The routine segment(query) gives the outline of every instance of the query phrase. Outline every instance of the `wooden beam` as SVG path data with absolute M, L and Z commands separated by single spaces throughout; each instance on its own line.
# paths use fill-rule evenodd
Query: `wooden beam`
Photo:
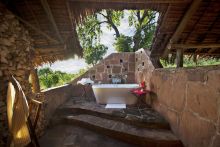
M 165 57 L 168 53 L 171 48 L 170 49 L 171 45 L 171 44 L 176 43 L 178 41 L 181 34 L 184 30 L 188 22 L 193 15 L 195 13 L 199 6 L 202 0 L 193 0 L 190 6 L 183 17 L 178 26 L 176 30 L 170 40 L 165 49 L 164 54 L 163 52 L 163 57 Z
M 31 82 L 34 94 L 35 93 L 39 93 L 40 91 L 40 87 L 39 80 L 37 72 L 37 69 L 32 69 L 34 70 L 31 70 L 30 74 L 31 78 Z
M 196 53 L 197 54 L 195 55 L 200 55 L 213 56 L 219 56 L 220 58 L 220 53 L 205 53 L 199 52 L 201 53 Z M 184 52 L 184 55 L 194 55 L 195 53 L 193 52 Z M 175 52 L 171 51 L 173 52 L 170 53 L 177 53 Z
M 48 53 L 48 54 L 54 52 L 67 52 L 67 50 L 63 49 L 56 48 L 52 48 L 38 49 L 37 47 L 36 51 L 38 51 L 35 53 L 39 54 L 43 54 Z
M 176 64 L 177 68 L 182 67 L 183 67 L 183 50 L 181 49 L 177 49 L 176 56 Z
M 33 17 L 38 28 L 41 28 L 41 26 L 37 18 L 35 13 L 34 13 L 31 1 L 28 0 L 24 0 L 25 4 L 25 5 L 27 8 L 31 13 L 31 14 Z M 45 41 L 49 44 L 48 40 Z
M 70 1 L 66 0 L 66 5 L 68 13 L 68 14 L 72 27 L 74 27 L 73 18 L 69 4 L 69 2 Z
M 42 49 L 49 48 L 64 48 L 64 45 L 60 44 L 55 44 L 51 45 L 36 45 L 33 47 Z
M 28 22 L 20 17 L 14 14 L 17 19 L 29 27 L 34 30 L 38 33 L 44 36 L 49 40 L 56 43 L 58 43 L 60 42 L 50 36 L 44 32 L 42 31 L 38 28 Z
M 61 36 L 58 28 L 55 21 L 52 13 L 49 5 L 47 1 L 48 0 L 41 0 L 41 3 L 47 15 L 49 20 L 51 21 L 52 25 L 55 30 L 56 33 L 60 41 L 60 42 L 64 43 L 62 36 Z
M 167 3 L 165 4 L 170 3 L 188 3 L 188 1 L 186 0 L 99 0 L 101 1 L 93 0 L 71 0 L 69 1 L 76 2 L 87 2 L 102 3 L 157 3 L 155 4 L 160 3 Z
M 172 44 L 171 47 L 172 49 L 179 48 L 185 49 L 196 48 L 220 48 L 220 44 L 215 43 L 211 44 L 206 44 L 200 43 L 202 44 Z
M 208 53 L 212 53 L 216 51 L 218 48 L 213 48 L 209 50 Z
M 196 29 L 197 24 L 201 21 L 203 17 L 206 13 L 211 3 L 211 0 L 210 2 L 209 0 L 208 5 L 206 5 L 206 7 L 202 14 L 196 22 L 192 29 L 193 30 L 189 32 L 191 33 L 187 33 L 189 34 L 187 35 L 184 42 L 187 43 L 188 43 L 188 40 L 187 39 L 191 37 L 191 35 L 196 31 L 195 27 Z M 201 41 L 203 41 L 202 39 Z

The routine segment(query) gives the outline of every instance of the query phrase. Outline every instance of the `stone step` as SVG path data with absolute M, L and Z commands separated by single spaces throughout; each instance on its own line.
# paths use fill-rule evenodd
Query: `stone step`
M 159 147 L 181 147 L 183 146 L 181 142 L 171 131 L 162 129 L 150 129 L 137 127 L 132 125 L 126 124 L 120 121 L 113 120 L 85 114 L 80 114 L 82 115 L 68 116 L 64 117 L 65 123 L 73 124 L 82 127 L 89 129 L 108 136 L 119 140 L 138 145 L 138 146 Z
M 58 108 L 56 114 L 62 117 L 63 116 L 70 115 L 87 114 L 100 117 L 102 118 L 109 119 L 113 120 L 120 121 L 127 124 L 132 125 L 139 127 L 146 128 L 159 129 L 163 129 L 170 130 L 170 128 L 169 123 L 165 120 L 164 120 L 162 116 L 161 116 L 155 112 L 152 112 L 155 114 L 146 113 L 144 117 L 136 115 L 121 113 L 121 112 L 117 110 L 111 109 L 98 108 L 93 106 L 89 107 L 75 106 L 70 106 L 66 107 L 62 107 Z M 124 110 L 124 111 L 128 111 L 129 109 L 128 110 Z

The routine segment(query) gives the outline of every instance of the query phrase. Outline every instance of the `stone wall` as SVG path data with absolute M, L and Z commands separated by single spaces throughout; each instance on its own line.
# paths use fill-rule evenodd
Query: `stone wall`
M 73 81 L 72 84 L 74 84 L 79 80 L 82 78 L 86 77 L 87 78 L 89 77 L 97 83 L 99 82 L 104 83 L 111 83 L 111 78 L 114 76 L 120 76 L 127 75 L 127 79 L 125 83 L 135 83 L 135 54 L 133 53 L 126 52 L 124 53 L 113 53 L 98 63 L 98 64 L 91 68 L 83 75 Z
M 146 83 L 146 87 L 149 91 L 151 89 L 150 80 L 150 79 L 152 75 L 152 73 L 154 70 L 155 69 L 150 59 L 150 52 L 146 50 L 142 49 L 139 49 L 139 50 L 135 52 L 135 79 L 137 83 L 142 83 L 140 82 L 145 81 Z
M 161 68 L 159 69 L 155 69 L 150 59 L 148 51 L 141 49 L 135 53 L 136 66 L 135 73 L 137 82 L 146 81 L 147 85 L 147 89 L 152 90 L 151 99 L 153 100 L 152 106 L 166 118 L 170 124 L 173 131 L 177 136 L 181 139 L 185 146 L 194 147 L 215 147 L 220 146 L 220 66 L 199 67 L 195 68 L 181 68 L 165 69 Z M 150 97 L 146 97 L 146 101 L 147 99 Z
M 153 72 L 151 81 L 152 83 L 152 91 L 157 95 L 157 99 L 155 99 L 153 104 L 154 108 L 160 112 L 169 122 L 175 134 L 181 139 L 185 146 L 194 147 L 215 147 L 220 146 L 220 66 L 213 66 L 209 67 L 188 68 L 172 69 L 157 69 Z
M 42 91 L 45 97 L 45 101 L 44 102 L 46 106 L 46 108 L 44 110 L 45 121 L 44 123 L 45 125 L 49 124 L 49 121 L 53 115 L 56 109 L 67 100 L 67 99 L 72 97 L 72 90 L 75 90 L 73 89 L 72 89 L 71 85 L 63 85 L 58 87 L 52 88 Z
M 135 55 L 136 61 L 136 68 L 135 72 L 136 76 L 136 81 L 139 82 L 144 80 L 147 84 L 147 89 L 151 90 L 153 94 L 152 95 L 153 102 L 152 106 L 166 118 L 170 124 L 173 131 L 177 136 L 181 139 L 185 146 L 194 147 L 215 147 L 220 146 L 220 66 L 200 67 L 195 68 L 163 69 L 155 69 L 151 61 L 148 53 L 142 49 L 137 51 Z
M 8 129 L 7 131 L 6 97 L 8 81 L 8 78 L 10 74 L 14 75 L 14 77 L 18 80 L 22 87 L 28 99 L 32 96 L 31 87 L 30 83 L 28 81 L 29 74 L 32 67 L 32 58 L 31 54 L 33 51 L 31 40 L 28 33 L 15 17 L 0 3 L 0 142 L 0 146 L 4 146 L 2 141 L 6 141 L 7 135 Z

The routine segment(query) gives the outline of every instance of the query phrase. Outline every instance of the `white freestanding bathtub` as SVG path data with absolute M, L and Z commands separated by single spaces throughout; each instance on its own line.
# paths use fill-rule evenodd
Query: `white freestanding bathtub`
M 136 88 L 140 87 L 139 86 L 138 84 L 96 84 L 98 85 L 93 85 L 92 87 L 96 100 L 97 103 L 102 104 L 122 104 L 131 105 L 136 103 L 137 101 L 137 97 L 132 94 L 131 94 L 130 90 Z

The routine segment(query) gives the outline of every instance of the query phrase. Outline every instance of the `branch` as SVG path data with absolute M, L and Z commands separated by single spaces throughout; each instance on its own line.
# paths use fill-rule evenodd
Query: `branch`
M 138 10 L 136 14 L 136 15 L 137 16 L 139 23 L 141 19 L 140 16 L 140 11 Z
M 106 18 L 107 19 L 109 18 L 105 15 L 99 12 L 97 13 L 99 14 Z
M 109 23 L 107 21 L 104 21 L 97 23 L 92 26 L 88 32 L 88 34 L 93 30 L 95 29 L 95 26 L 100 25 L 103 23 Z
M 144 20 L 148 15 L 149 17 L 149 15 L 145 9 L 144 13 L 141 18 L 139 22 L 140 22 L 140 26 Z
M 150 23 L 154 18 L 155 17 L 151 16 L 145 26 L 144 26 L 140 29 L 144 29 L 150 25 L 156 24 L 154 23 L 156 22 Z

